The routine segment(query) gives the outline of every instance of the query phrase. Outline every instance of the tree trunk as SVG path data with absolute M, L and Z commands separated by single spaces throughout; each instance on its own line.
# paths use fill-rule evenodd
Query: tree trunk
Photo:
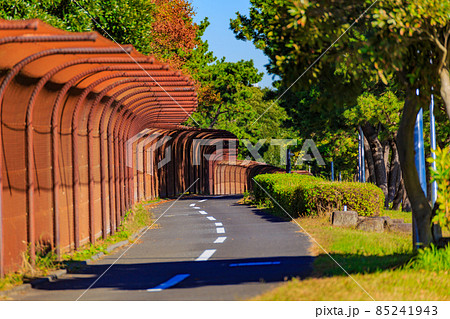
M 400 209 L 402 206 L 402 201 L 404 197 L 404 189 L 402 184 L 400 183 L 396 191 L 396 194 L 393 200 L 392 210 L 400 210 Z
M 447 114 L 450 120 L 450 76 L 447 67 L 443 67 L 440 71 L 439 74 L 441 82 L 441 86 L 440 91 L 446 110 Z
M 408 195 L 405 188 L 403 180 L 402 179 L 402 184 L 401 184 L 403 196 L 402 199 L 402 211 L 406 212 L 410 212 L 412 211 L 411 206 L 410 199 L 409 201 Z
M 397 147 L 394 141 L 390 139 L 390 143 L 392 151 L 391 161 L 389 175 L 388 194 L 389 202 L 393 201 L 396 196 L 396 194 L 400 188 L 401 175 L 401 171 Z
M 415 163 L 414 138 L 414 128 L 418 111 L 417 99 L 414 90 L 408 90 L 406 97 L 403 112 L 398 132 L 397 141 L 397 145 L 403 176 L 405 187 L 411 204 L 413 215 L 413 242 L 415 248 L 419 247 L 428 246 L 433 242 L 431 227 L 431 215 L 432 211 L 427 199 L 421 187 L 418 174 Z
M 385 142 L 384 140 L 382 144 L 383 148 L 384 164 L 387 176 L 388 176 L 388 172 L 390 171 L 390 165 L 389 161 L 390 149 L 390 145 L 389 140 L 386 140 Z
M 374 127 L 367 122 L 362 129 L 369 143 L 372 152 L 374 163 L 376 181 L 376 185 L 381 188 L 384 194 L 385 198 L 385 208 L 388 204 L 388 193 L 387 178 L 386 169 L 384 161 L 383 147 L 378 138 L 378 134 Z
M 365 182 L 372 182 L 371 175 L 371 173 L 368 162 L 368 160 L 365 156 L 364 166 L 365 164 Z
M 223 113 L 225 112 L 221 112 L 222 104 L 220 104 L 217 108 L 216 112 L 213 119 L 208 128 L 209 129 L 213 129 L 219 117 L 222 113 Z
M 365 159 L 367 164 L 366 177 L 366 181 L 369 182 L 376 184 L 375 169 L 372 153 L 369 143 L 366 137 L 364 135 L 364 147 Z

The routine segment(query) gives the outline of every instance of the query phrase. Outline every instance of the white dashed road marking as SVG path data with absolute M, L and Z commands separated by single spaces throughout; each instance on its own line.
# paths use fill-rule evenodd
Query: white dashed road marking
M 205 211 L 199 211 L 200 214 L 206 215 L 208 213 Z
M 217 228 L 216 229 L 217 233 L 225 233 L 225 228 L 221 227 Z
M 211 221 L 215 221 L 216 219 L 215 218 L 211 216 L 207 216 L 207 219 Z
M 196 205 L 195 203 L 191 204 L 188 206 L 192 207 Z
M 153 288 L 147 289 L 148 292 L 158 292 L 171 287 L 177 284 L 185 279 L 191 275 L 189 274 L 178 274 L 167 281 Z
M 216 249 L 208 249 L 204 251 L 195 261 L 207 261 L 216 251 Z
M 223 243 L 226 239 L 228 237 L 219 237 L 213 242 L 216 243 Z
M 201 203 L 202 202 L 208 201 L 206 200 L 208 199 L 204 199 L 199 201 L 197 201 Z
M 216 222 L 215 225 L 216 226 L 222 226 L 224 225 L 220 222 Z

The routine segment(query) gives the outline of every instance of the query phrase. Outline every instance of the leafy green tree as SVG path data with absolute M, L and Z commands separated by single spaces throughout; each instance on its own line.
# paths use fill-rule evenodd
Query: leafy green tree
M 396 137 L 401 114 L 403 106 L 403 100 L 398 97 L 395 93 L 388 89 L 378 95 L 368 92 L 364 93 L 358 97 L 356 105 L 347 109 L 344 113 L 344 117 L 352 124 L 359 127 L 363 131 L 365 139 L 365 153 L 368 166 L 368 179 L 373 182 L 381 188 L 385 195 L 385 206 L 394 201 L 394 209 L 398 208 L 401 200 L 403 200 L 404 209 L 407 202 L 403 196 L 403 186 L 400 166 L 396 142 Z
M 438 186 L 438 195 L 436 209 L 437 213 L 433 218 L 433 222 L 440 224 L 444 228 L 450 229 L 450 147 L 448 147 L 443 149 L 439 148 L 435 151 L 436 156 L 436 160 L 433 160 L 433 158 L 429 158 L 427 161 L 436 163 L 436 170 L 432 170 L 431 174 L 432 180 L 436 182 Z
M 289 92 L 283 95 L 284 105 L 294 120 L 293 125 L 297 127 L 305 138 L 313 136 L 328 163 L 332 161 L 343 171 L 354 175 L 357 151 L 358 124 L 352 126 L 348 125 L 348 120 L 342 117 L 345 108 L 356 104 L 357 97 L 365 91 L 370 90 L 378 78 L 377 73 L 368 69 L 367 76 L 357 78 L 348 72 L 348 68 L 365 70 L 363 64 L 349 64 L 353 59 L 349 56 L 341 53 L 352 46 L 345 32 L 350 25 L 347 16 L 359 11 L 354 7 L 355 1 L 350 1 L 348 7 L 350 11 L 344 14 L 347 8 L 343 8 L 341 3 L 322 1 L 314 2 L 302 2 L 283 0 L 268 1 L 262 0 L 253 0 L 249 18 L 238 13 L 236 19 L 230 23 L 239 39 L 252 40 L 256 47 L 262 49 L 269 58 L 268 72 L 281 76 L 281 80 L 278 84 L 279 92 L 289 91 L 295 94 L 289 97 Z M 379 168 L 380 176 L 386 175 L 382 159 L 384 153 L 377 152 Z M 388 195 L 385 176 L 378 184 L 384 191 L 387 199 Z M 360 34 L 351 29 L 355 38 L 363 38 Z M 306 100 L 301 95 L 312 93 Z M 327 11 L 320 7 L 327 2 Z M 341 41 L 335 42 L 343 34 Z
M 322 112 L 317 102 L 321 97 L 322 92 L 320 87 L 312 87 L 309 91 L 287 92 L 280 101 L 280 105 L 285 108 L 289 116 L 287 124 L 295 130 L 302 140 L 311 139 L 315 142 L 327 165 L 323 167 L 318 166 L 317 163 L 308 163 L 312 168 L 313 172 L 326 177 L 330 177 L 330 164 L 333 160 L 337 172 L 343 172 L 343 178 L 349 180 L 353 179 L 358 148 L 357 141 L 357 130 L 348 126 L 342 115 L 345 108 L 335 108 L 331 109 L 327 112 Z
M 226 62 L 224 58 L 210 65 L 205 66 L 200 74 L 192 73 L 193 77 L 201 83 L 206 83 L 209 90 L 209 94 L 215 94 L 218 98 L 211 100 L 202 100 L 199 106 L 198 112 L 194 114 L 194 118 L 205 127 L 211 128 L 216 127 L 217 122 L 221 119 L 232 118 L 238 112 L 245 111 L 245 105 L 242 105 L 242 100 L 249 96 L 251 91 L 247 89 L 261 80 L 262 76 L 254 66 L 252 61 Z
M 316 1 L 268 0 L 253 0 L 249 18 L 240 14 L 231 24 L 238 38 L 252 40 L 258 48 L 262 49 L 270 59 L 269 71 L 282 77 L 282 85 L 289 88 L 289 83 L 294 83 L 293 88 L 297 90 L 304 86 L 318 83 L 327 90 L 321 102 L 324 111 L 330 107 L 356 104 L 356 99 L 365 91 L 370 90 L 381 82 L 386 85 L 395 83 L 404 96 L 404 103 L 396 141 L 406 189 L 410 199 L 417 231 L 417 244 L 427 245 L 436 240 L 432 233 L 431 226 L 432 211 L 430 205 L 421 188 L 415 166 L 413 133 L 416 115 L 421 106 L 429 105 L 432 86 L 439 92 L 438 102 L 444 103 L 444 109 L 450 118 L 449 40 L 450 30 L 449 16 L 450 2 L 443 0 L 421 0 L 412 2 L 404 0 L 362 1 L 343 1 L 322 0 Z M 420 87 L 420 96 L 415 94 Z
M 450 56 L 448 55 L 450 30 L 450 18 L 448 14 L 450 7 L 449 1 L 423 0 L 414 2 L 386 0 L 374 8 L 366 25 L 371 25 L 373 31 L 364 43 L 361 51 L 365 51 L 363 58 L 375 60 L 374 66 L 381 74 L 395 74 L 400 86 L 405 93 L 405 101 L 397 139 L 401 164 L 405 179 L 405 185 L 412 204 L 414 221 L 416 225 L 417 245 L 428 245 L 437 239 L 432 232 L 431 224 L 432 216 L 432 209 L 420 186 L 414 159 L 414 143 L 413 134 L 416 115 L 422 105 L 428 105 L 432 87 L 439 88 L 440 96 L 450 119 L 450 83 L 449 68 Z M 420 88 L 420 96 L 416 95 L 416 88 Z
M 269 90 L 257 87 L 257 83 L 261 81 L 263 74 L 256 69 L 252 60 L 247 61 L 243 60 L 236 62 L 227 62 L 224 58 L 218 59 L 209 49 L 208 42 L 201 39 L 209 23 L 207 17 L 199 26 L 197 34 L 197 46 L 190 52 L 186 62 L 183 67 L 192 77 L 196 81 L 199 103 L 198 107 L 186 124 L 192 126 L 229 130 L 240 139 L 239 150 L 239 157 L 243 159 L 251 156 L 245 144 L 248 140 L 253 146 L 260 140 L 266 140 L 260 151 L 261 157 L 268 149 L 271 138 L 297 138 L 296 134 L 284 125 L 287 115 L 285 111 L 272 99 L 273 95 Z M 253 126 L 248 124 L 255 122 L 261 113 L 269 109 L 265 116 Z M 269 160 L 268 163 L 276 165 L 280 163 L 274 160 Z

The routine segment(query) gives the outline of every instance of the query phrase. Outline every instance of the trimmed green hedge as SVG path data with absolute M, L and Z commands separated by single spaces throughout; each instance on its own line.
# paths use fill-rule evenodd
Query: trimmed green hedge
M 263 188 L 293 217 L 313 215 L 322 215 L 335 210 L 343 210 L 343 206 L 347 205 L 348 210 L 352 210 L 357 211 L 360 216 L 375 216 L 380 214 L 384 206 L 384 195 L 380 188 L 371 183 L 333 182 L 307 175 L 289 174 L 263 174 L 255 177 L 253 189 L 255 198 L 258 204 L 269 203 L 270 198 L 266 192 L 261 189 Z M 276 203 L 270 204 L 277 213 L 286 215 L 283 211 Z

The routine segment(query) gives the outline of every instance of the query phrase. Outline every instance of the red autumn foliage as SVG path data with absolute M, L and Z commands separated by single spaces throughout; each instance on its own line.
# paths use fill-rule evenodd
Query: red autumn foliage
M 153 32 L 152 36 L 157 48 L 159 52 L 155 52 L 174 67 L 179 68 L 184 64 L 185 60 L 180 54 L 179 50 L 185 53 L 190 52 L 197 45 L 196 35 L 199 26 L 193 22 L 193 17 L 195 13 L 191 4 L 185 0 L 152 0 L 155 4 L 156 8 L 155 21 L 153 24 Z

